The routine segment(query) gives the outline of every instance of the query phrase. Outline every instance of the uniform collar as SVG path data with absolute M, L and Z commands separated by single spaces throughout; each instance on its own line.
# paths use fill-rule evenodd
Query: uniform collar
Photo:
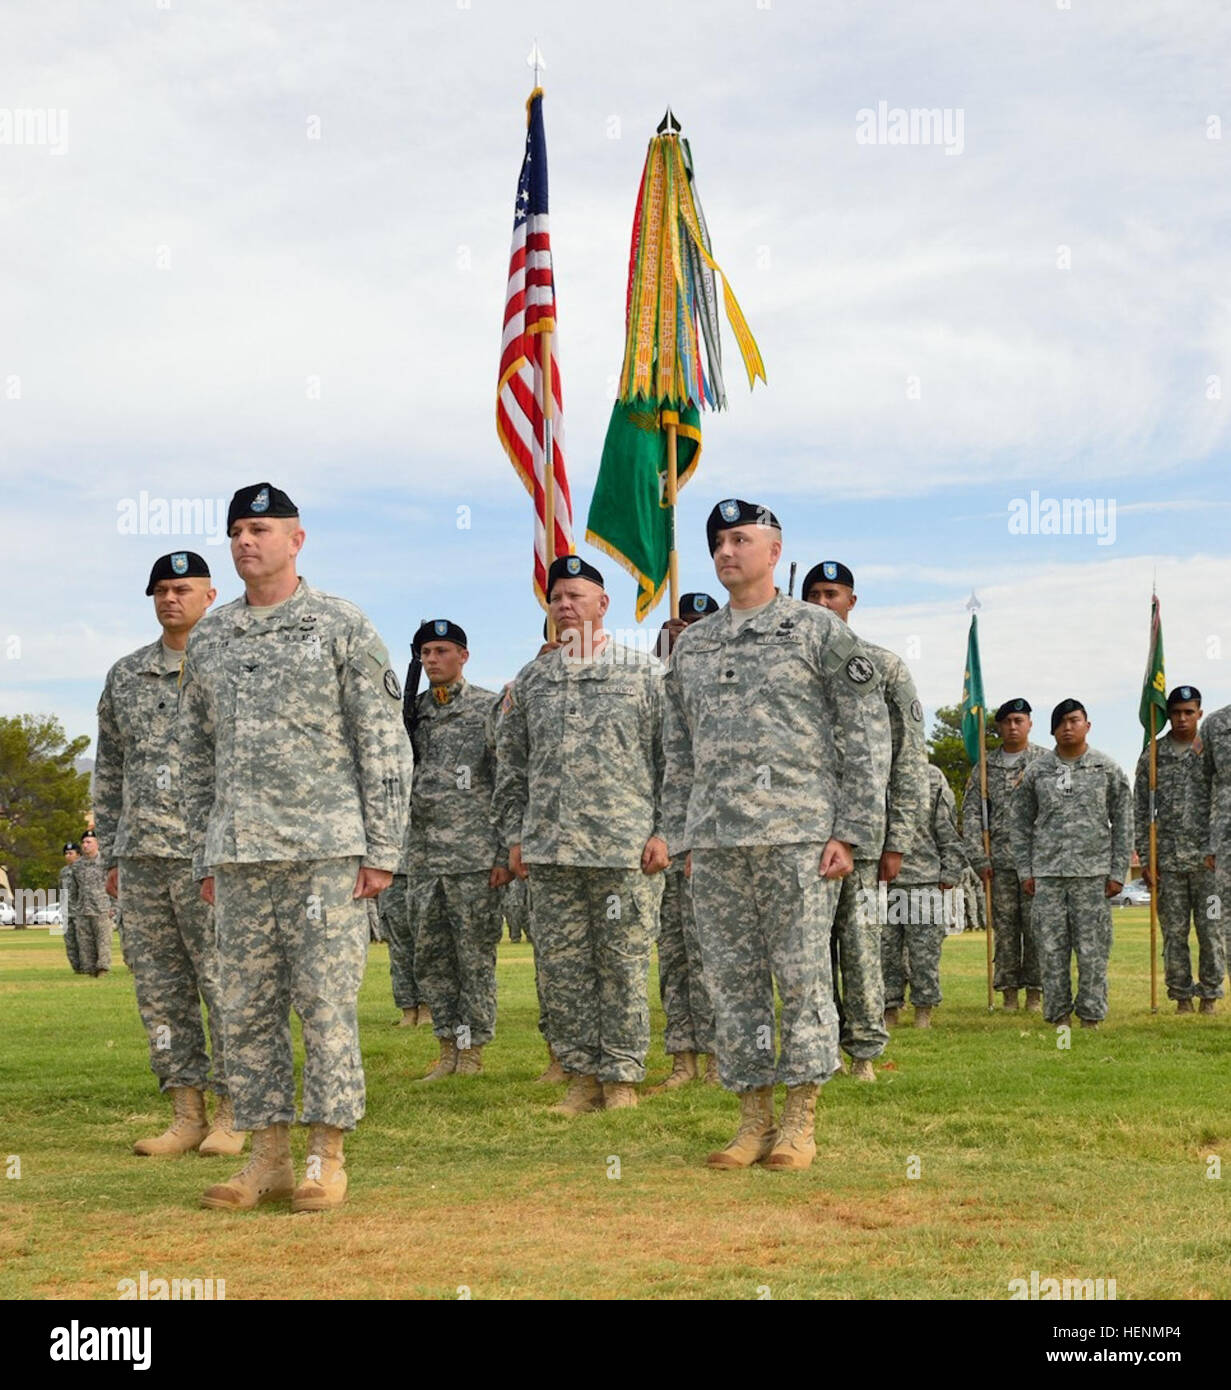
M 725 624 L 724 636 L 728 638 L 736 637 L 743 632 L 767 633 L 775 630 L 788 615 L 787 610 L 798 601 L 785 596 L 780 589 L 776 589 L 774 597 L 767 606 L 750 619 L 739 623 L 729 602 L 720 610 L 719 619 Z
M 440 698 L 437 693 L 437 688 L 430 685 L 423 693 L 427 706 L 431 709 L 446 709 L 461 701 L 469 687 L 464 677 L 460 677 L 457 681 L 449 685 L 438 688 L 444 692 L 446 698 Z
M 279 626 L 298 623 L 305 607 L 315 596 L 315 592 L 301 576 L 296 589 L 288 599 L 277 607 L 273 613 L 263 617 L 254 617 L 245 596 L 236 600 L 233 606 L 232 622 L 236 631 L 247 631 L 260 624 Z

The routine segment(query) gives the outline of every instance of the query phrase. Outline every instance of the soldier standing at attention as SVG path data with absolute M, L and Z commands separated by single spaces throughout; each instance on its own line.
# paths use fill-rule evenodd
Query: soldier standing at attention
M 707 538 L 719 581 L 731 596 L 728 606 L 678 637 L 667 676 L 664 796 L 668 843 L 691 852 L 691 876 L 705 978 L 715 1011 L 719 1073 L 722 1085 L 740 1096 L 741 1123 L 735 1139 L 706 1160 L 714 1168 L 742 1168 L 763 1160 L 773 1169 L 807 1169 L 815 1156 L 814 1118 L 817 1092 L 838 1064 L 838 1020 L 833 995 L 829 941 L 841 880 L 853 867 L 853 851 L 881 835 L 888 769 L 877 770 L 875 747 L 889 747 L 888 721 L 878 673 L 851 632 L 832 614 L 779 593 L 773 574 L 782 549 L 780 523 L 770 510 L 736 499 L 720 501 L 707 519 Z M 774 1127 L 774 1082 L 785 1082 L 788 1097 L 780 1131 Z M 780 1054 L 775 1058 L 775 983 L 782 1002 Z M 835 744 L 835 726 L 841 727 L 842 753 Z
M 194 871 L 206 901 L 215 905 L 228 1078 L 237 1127 L 253 1132 L 251 1162 L 232 1178 L 202 1194 L 207 1208 L 236 1209 L 291 1196 L 293 1211 L 322 1211 L 342 1204 L 347 1187 L 342 1138 L 364 1114 L 364 1079 L 358 1039 L 357 1002 L 369 942 L 366 900 L 388 887 L 400 859 L 411 758 L 401 718 L 401 688 L 384 645 L 369 621 L 354 604 L 313 590 L 295 571 L 305 537 L 296 507 L 285 493 L 264 482 L 237 491 L 228 510 L 228 535 L 245 595 L 202 619 L 191 636 L 181 680 L 179 732 L 185 818 L 193 839 Z M 293 1006 L 302 1021 L 305 1056 L 301 1120 L 311 1128 L 305 1182 L 295 1187 L 289 1142 L 295 1093 L 289 1014 Z
M 1043 1015 L 1049 1023 L 1068 1025 L 1075 1010 L 1084 1028 L 1096 1028 L 1108 1010 L 1107 972 L 1113 933 L 1109 898 L 1118 893 L 1127 877 L 1133 837 L 1132 793 L 1126 776 L 1113 759 L 1088 745 L 1089 720 L 1084 705 L 1070 697 L 1056 706 L 1051 715 L 1051 730 L 1057 746 L 1032 762 L 1012 803 L 1014 852 L 1024 892 L 1033 898 L 1032 921 L 1043 984 Z M 1078 988 L 1075 1002 L 1072 994 L 1071 957 L 1077 955 Z
M 207 1155 L 240 1153 L 244 1135 L 236 1133 L 227 1086 L 218 991 L 218 965 L 213 913 L 194 880 L 189 835 L 181 813 L 176 728 L 179 674 L 189 634 L 217 596 L 205 560 L 194 552 L 175 552 L 154 562 L 146 589 L 162 632 L 160 639 L 119 660 L 109 671 L 98 707 L 99 730 L 92 797 L 109 895 L 116 896 L 124 917 L 124 956 L 133 976 L 139 1012 L 147 1033 L 151 1069 L 173 1104 L 173 1122 L 162 1135 L 137 1141 L 133 1151 L 140 1155 L 174 1155 L 195 1150 Z M 206 1119 L 205 1094 L 211 1086 L 210 1059 L 201 1012 L 202 1000 L 208 1009 L 217 1105 L 212 1127 Z
M 404 841 L 402 854 L 389 887 L 379 894 L 377 904 L 389 950 L 391 985 L 395 1006 L 401 1010 L 401 1017 L 393 1023 L 398 1027 L 430 1026 L 432 1022 L 431 1011 L 423 997 L 415 972 L 415 944 L 407 890 L 408 866 Z M 407 832 L 409 828 L 409 805 L 406 812 Z
M 1192 686 L 1180 686 L 1171 691 L 1166 705 L 1171 729 L 1157 738 L 1157 772 L 1154 804 L 1157 825 L 1158 913 L 1164 940 L 1165 981 L 1168 997 L 1177 1001 L 1177 1013 L 1194 1012 L 1193 998 L 1199 998 L 1201 1013 L 1213 1014 L 1223 989 L 1226 961 L 1222 916 L 1211 914 L 1215 890 L 1213 870 L 1206 866 L 1210 804 L 1210 767 L 1197 733 L 1202 713 L 1200 691 Z M 1138 759 L 1135 778 L 1135 840 L 1146 883 L 1150 885 L 1149 852 L 1150 787 L 1148 747 Z M 1199 951 L 1197 983 L 1193 979 L 1189 940 L 1190 924 L 1195 925 Z
M 1021 987 L 1026 989 L 1026 1011 L 1041 1012 L 1042 986 L 1037 949 L 1031 927 L 1031 898 L 1022 890 L 1011 842 L 1011 803 L 1028 767 L 1048 750 L 1029 742 L 1031 707 L 1027 700 L 1019 698 L 1004 702 L 993 716 L 1002 745 L 987 754 L 987 771 L 990 860 L 983 850 L 980 780 L 978 767 L 973 768 L 966 782 L 963 803 L 963 834 L 969 861 L 984 883 L 991 882 L 994 937 L 994 989 L 1001 992 L 1005 1011 L 1019 1009 Z
M 907 981 L 903 967 L 904 945 L 909 961 L 909 988 L 915 1028 L 930 1028 L 933 1009 L 941 1003 L 940 962 L 946 927 L 960 920 L 954 904 L 960 893 L 954 891 L 969 863 L 956 825 L 954 796 L 941 770 L 929 762 L 926 768 L 929 796 L 894 885 L 887 895 L 888 911 L 882 925 L 882 961 L 886 1000 L 885 1026 L 897 1026 L 899 1009 L 904 1006 Z
M 1231 959 L 1231 704 L 1223 707 L 1202 721 L 1199 734 L 1210 780 L 1209 815 L 1205 846 L 1210 852 L 1204 863 L 1214 874 L 1215 905 L 1220 905 L 1224 945 L 1224 960 Z
M 81 966 L 76 924 L 70 909 L 70 900 L 72 893 L 72 866 L 80 856 L 79 846 L 72 841 L 64 845 L 64 867 L 59 871 L 58 890 L 58 898 L 64 930 L 64 940 L 67 958 L 74 973 L 83 973 Z
M 880 835 L 859 846 L 853 871 L 842 880 L 831 945 L 835 992 L 839 1010 L 841 1048 L 852 1058 L 852 1076 L 859 1081 L 876 1082 L 874 1059 L 882 1054 L 888 1041 L 880 924 L 860 907 L 877 894 L 879 882 L 894 883 L 927 800 L 927 763 L 922 707 L 906 663 L 893 652 L 860 639 L 860 646 L 882 676 L 891 739 L 886 807 Z M 800 593 L 806 602 L 826 608 L 845 623 L 857 602 L 852 571 L 842 562 L 824 561 L 814 566 L 806 576 Z
M 465 630 L 445 618 L 424 622 L 411 644 L 430 683 L 418 698 L 407 858 L 409 904 L 415 940 L 415 967 L 419 988 L 430 1009 L 441 1055 L 425 1080 L 434 1082 L 452 1074 L 476 1075 L 482 1071 L 481 1051 L 493 1037 L 496 1014 L 496 958 L 503 923 L 499 891 L 510 877 L 493 818 L 497 694 L 466 681 L 462 673 L 469 656 Z
M 652 936 L 669 853 L 661 832 L 662 739 L 662 665 L 653 657 L 615 643 L 601 626 L 609 602 L 600 572 L 576 555 L 557 557 L 547 575 L 547 597 L 561 645 L 527 664 L 504 693 L 499 729 L 496 804 L 511 870 L 528 881 L 532 933 L 549 1020 L 546 1035 L 570 1082 L 558 1112 L 572 1116 L 598 1109 L 635 1107 L 649 1042 L 648 971 Z
M 81 838 L 81 855 L 72 865 L 72 881 L 70 887 L 69 910 L 77 929 L 78 949 L 82 972 L 96 978 L 108 972 L 111 965 L 112 920 L 110 914 L 111 904 L 105 889 L 105 872 L 95 831 L 89 828 Z
M 704 1061 L 704 1083 L 718 1085 L 718 1069 L 714 1054 L 715 1041 L 713 1007 L 705 986 L 690 878 L 684 873 L 686 853 L 674 853 L 665 874 L 657 944 L 660 998 L 665 1017 L 664 1048 L 673 1061 L 672 1071 L 657 1089 L 674 1089 L 696 1079 Z M 721 610 L 718 602 L 707 593 L 687 593 L 679 599 L 680 618 L 665 620 L 660 633 L 659 654 L 667 662 L 675 640 L 686 628 Z

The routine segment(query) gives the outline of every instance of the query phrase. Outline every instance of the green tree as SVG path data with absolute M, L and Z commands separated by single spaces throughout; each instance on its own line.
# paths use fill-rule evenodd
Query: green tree
M 80 837 L 90 805 L 89 775 L 76 770 L 74 762 L 90 744 L 88 735 L 69 741 L 60 722 L 53 716 L 25 715 L 0 718 L 0 864 L 6 865 L 12 887 L 53 887 L 63 863 L 63 843 Z
M 959 705 L 938 707 L 932 732 L 927 741 L 928 759 L 941 770 L 954 794 L 957 803 L 958 817 L 961 825 L 963 796 L 965 785 L 971 766 L 967 757 L 961 730 L 961 710 Z M 1000 746 L 1000 739 L 994 724 L 989 719 L 985 729 L 985 742 L 989 752 Z

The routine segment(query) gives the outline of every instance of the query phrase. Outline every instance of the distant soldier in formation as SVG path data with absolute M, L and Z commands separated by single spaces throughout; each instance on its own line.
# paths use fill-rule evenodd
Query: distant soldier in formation
M 1068 1025 L 1075 1010 L 1084 1028 L 1096 1028 L 1108 1010 L 1107 972 L 1113 932 L 1109 898 L 1120 891 L 1128 875 L 1133 833 L 1132 791 L 1116 761 L 1088 745 L 1089 720 L 1083 703 L 1070 697 L 1056 706 L 1050 718 L 1056 749 L 1032 761 L 1012 802 L 1012 843 L 1024 892 L 1033 897 L 1032 922 L 1043 981 L 1043 1014 L 1049 1023 Z M 1071 956 L 1076 955 L 1079 982 L 1075 1001 L 1072 993 Z
M 929 762 L 926 771 L 929 795 L 897 878 L 885 895 L 886 910 L 881 920 L 882 960 L 886 997 L 885 1026 L 896 1026 L 906 999 L 907 978 L 903 966 L 904 949 L 909 962 L 909 990 L 916 1028 L 930 1028 L 933 1009 L 942 1002 L 940 966 L 943 942 L 948 928 L 956 928 L 964 909 L 956 907 L 960 881 L 969 863 L 956 824 L 956 809 L 954 796 L 941 770 Z
M 173 1122 L 162 1134 L 137 1141 L 133 1152 L 145 1156 L 169 1156 L 195 1150 L 207 1155 L 239 1154 L 245 1138 L 236 1131 L 227 1085 L 219 996 L 217 952 L 213 911 L 202 899 L 193 875 L 190 839 L 181 808 L 176 728 L 179 676 L 188 636 L 216 596 L 206 561 L 194 552 L 174 552 L 154 563 L 145 593 L 152 598 L 161 636 L 115 663 L 108 673 L 98 707 L 97 757 L 93 776 L 93 803 L 107 875 L 107 891 L 117 898 L 124 917 L 124 956 L 133 976 L 138 1007 L 147 1035 L 151 1068 L 173 1105 Z M 214 1075 L 201 1015 L 203 1000 L 209 1016 Z M 206 1115 L 206 1092 L 212 1088 L 218 1097 L 212 1125 Z
M 59 872 L 58 887 L 58 899 L 64 931 L 64 943 L 69 964 L 75 973 L 82 973 L 76 923 L 70 909 L 70 901 L 72 894 L 72 866 L 80 856 L 80 847 L 74 842 L 67 842 L 64 847 L 64 865 Z
M 818 1090 L 838 1065 L 838 1022 L 828 945 L 841 879 L 853 870 L 853 852 L 881 836 L 887 787 L 872 750 L 890 744 L 885 701 L 876 669 L 848 629 L 833 614 L 783 595 L 774 585 L 774 570 L 782 551 L 781 525 L 769 509 L 734 498 L 719 502 L 707 519 L 707 539 L 719 581 L 731 596 L 723 610 L 679 634 L 667 674 L 665 802 L 669 844 L 690 851 L 695 911 L 706 981 L 715 1009 L 719 1072 L 722 1085 L 740 1096 L 740 1125 L 734 1140 L 706 1160 L 716 1168 L 743 1168 L 760 1161 L 775 1169 L 805 1170 L 815 1157 L 815 1107 Z M 788 1093 L 780 1127 L 774 1124 L 774 1083 L 785 1083 Z M 775 983 L 782 1002 L 780 1050 L 775 1054 Z
M 1012 802 L 1029 766 L 1048 750 L 1028 741 L 1032 724 L 1030 703 L 1022 697 L 1003 702 L 993 717 L 1002 745 L 986 754 L 990 857 L 984 851 L 979 767 L 975 766 L 967 778 L 963 800 L 963 833 L 969 862 L 984 882 L 991 885 L 994 938 L 994 990 L 1001 992 L 1005 1011 L 1020 1008 L 1020 989 L 1026 988 L 1026 1011 L 1039 1012 L 1042 1007 L 1042 984 L 1038 954 L 1031 926 L 1031 897 L 1022 890 L 1011 840 Z
M 856 847 L 854 869 L 842 882 L 831 944 L 836 995 L 840 1014 L 842 1049 L 852 1058 L 852 1076 L 859 1081 L 875 1082 L 874 1059 L 883 1053 L 888 1040 L 880 926 L 874 916 L 870 921 L 859 905 L 878 893 L 878 883 L 894 883 L 923 811 L 927 793 L 926 754 L 922 708 L 911 675 L 903 660 L 889 650 L 858 639 L 882 679 L 879 686 L 888 716 L 890 747 L 877 752 L 878 759 L 888 758 L 886 803 L 876 836 Z M 823 561 L 808 571 L 800 592 L 805 601 L 825 608 L 846 623 L 857 602 L 853 574 L 843 562 Z
M 202 1195 L 204 1206 L 231 1211 L 290 1196 L 294 1212 L 320 1211 L 340 1205 L 348 1188 L 342 1141 L 364 1112 L 364 1077 L 358 1037 L 357 999 L 367 957 L 368 917 L 364 901 L 389 886 L 401 852 L 412 757 L 401 719 L 402 690 L 379 635 L 357 606 L 313 589 L 295 573 L 305 536 L 296 507 L 283 491 L 263 482 L 237 491 L 228 510 L 228 535 L 245 595 L 203 618 L 191 635 L 182 676 L 179 731 L 185 814 L 204 898 L 215 903 L 228 1078 L 237 1126 L 253 1132 L 251 1163 Z M 302 1121 L 310 1127 L 305 1181 L 295 1187 L 288 1128 L 295 1117 L 295 1082 L 289 1017 L 292 1006 L 303 1021 Z
M 495 1029 L 497 949 L 503 925 L 499 890 L 508 880 L 507 858 L 494 823 L 496 693 L 465 681 L 463 669 L 469 657 L 466 632 L 448 619 L 426 621 L 416 632 L 412 645 L 430 684 L 418 697 L 414 739 L 414 767 L 407 852 L 409 898 L 415 941 L 415 969 L 419 987 L 430 1008 L 441 1055 L 425 1079 L 434 1082 L 450 1075 L 476 1075 L 482 1071 L 482 1050 L 491 1040 Z
M 96 978 L 107 973 L 111 967 L 112 944 L 111 902 L 106 892 L 106 873 L 95 831 L 91 829 L 82 834 L 81 854 L 71 867 L 72 875 L 69 899 L 69 911 L 77 929 L 77 940 L 81 972 Z
M 673 1089 L 698 1079 L 703 1066 L 705 1083 L 718 1085 L 713 1008 L 705 985 L 690 878 L 685 873 L 686 853 L 674 853 L 665 874 L 657 944 L 660 997 L 665 1016 L 664 1048 L 672 1060 L 672 1071 L 658 1089 Z M 685 593 L 679 602 L 680 617 L 663 622 L 658 648 L 663 661 L 669 660 L 675 639 L 688 627 L 721 610 L 718 602 L 707 593 Z
M 547 1036 L 569 1079 L 568 1092 L 556 1110 L 568 1115 L 636 1105 L 649 1041 L 647 986 L 651 942 L 668 854 L 661 827 L 662 741 L 662 666 L 655 658 L 616 644 L 602 628 L 609 601 L 600 572 L 576 555 L 557 557 L 547 574 L 547 598 L 562 645 L 526 665 L 504 693 L 498 734 L 497 811 L 512 870 L 528 880 L 531 925 L 549 1019 Z
M 1205 718 L 1200 727 L 1199 735 L 1211 783 L 1208 827 L 1205 844 L 1210 853 L 1204 864 L 1214 873 L 1214 901 L 1210 907 L 1217 911 L 1222 924 L 1224 945 L 1224 960 L 1231 961 L 1231 705 L 1227 705 Z
M 404 840 L 401 856 L 389 887 L 379 893 L 377 904 L 389 952 L 391 984 L 394 1004 L 402 1013 L 394 1025 L 400 1027 L 426 1027 L 432 1024 L 431 1010 L 424 997 L 415 970 L 415 940 L 408 896 L 408 842 Z M 409 832 L 409 803 L 407 809 L 407 836 Z

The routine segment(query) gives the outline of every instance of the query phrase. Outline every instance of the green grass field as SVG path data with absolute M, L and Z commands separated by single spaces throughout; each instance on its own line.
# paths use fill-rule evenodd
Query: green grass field
M 436 1048 L 427 1030 L 394 1030 L 385 947 L 373 946 L 360 1003 L 369 1114 L 349 1144 L 350 1201 L 334 1214 L 292 1216 L 286 1206 L 224 1215 L 197 1208 L 198 1193 L 239 1166 L 234 1159 L 138 1159 L 131 1141 L 161 1128 L 168 1112 L 153 1083 L 127 969 L 95 982 L 69 973 L 61 942 L 34 931 L 0 935 L 0 1244 L 0 1298 L 114 1298 L 122 1278 L 221 1277 L 228 1298 L 718 1298 L 1007 1298 L 1013 1277 L 1115 1278 L 1119 1298 L 1231 1298 L 1231 1013 L 1177 1017 L 1168 1001 L 1150 1015 L 1145 910 L 1117 911 L 1109 1019 L 1097 1033 L 1074 1030 L 1068 1051 L 1037 1015 L 986 1013 L 982 934 L 948 939 L 941 973 L 946 996 L 931 1033 L 896 1030 L 875 1087 L 834 1079 L 818 1103 L 818 1160 L 807 1174 L 707 1171 L 702 1159 L 734 1133 L 736 1100 L 717 1089 L 694 1087 L 642 1100 L 639 1109 L 567 1119 L 546 1112 L 561 1091 L 532 1084 L 546 1059 L 537 1032 L 531 949 L 505 941 L 500 948 L 500 1020 L 483 1077 L 415 1087 Z M 655 1009 L 650 1079 L 665 1075 L 660 1013 Z M 294 1137 L 300 1168 L 305 1136 Z

